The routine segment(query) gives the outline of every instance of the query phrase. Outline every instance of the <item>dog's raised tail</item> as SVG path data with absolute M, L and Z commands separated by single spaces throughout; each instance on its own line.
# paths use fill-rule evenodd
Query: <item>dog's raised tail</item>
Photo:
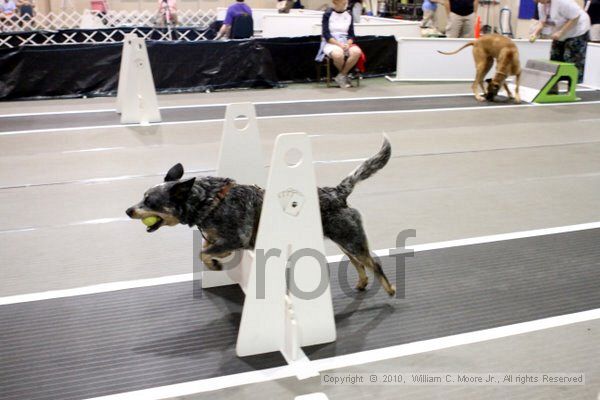
M 456 54 L 467 47 L 472 46 L 473 46 L 475 42 L 473 41 L 464 45 L 458 49 L 452 52 L 445 52 L 438 50 L 437 49 L 438 53 L 440 53 L 446 55 L 451 55 Z
M 385 166 L 391 157 L 391 146 L 389 140 L 384 133 L 384 141 L 380 150 L 376 154 L 365 161 L 346 177 L 342 181 L 337 187 L 337 189 L 339 196 L 345 199 L 351 194 L 356 184 L 370 177 Z

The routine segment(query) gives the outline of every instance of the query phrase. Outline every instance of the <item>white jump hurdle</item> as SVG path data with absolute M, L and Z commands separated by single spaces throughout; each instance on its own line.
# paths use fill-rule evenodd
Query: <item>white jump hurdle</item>
M 244 251 L 241 262 L 237 266 L 220 271 L 204 270 L 202 276 L 202 288 L 235 284 L 239 284 L 246 296 L 235 350 L 239 357 L 278 351 L 282 353 L 287 362 L 298 367 L 297 376 L 302 379 L 318 373 L 307 366 L 309 361 L 300 347 L 331 342 L 336 339 L 335 325 L 318 199 L 309 138 L 303 133 L 278 135 L 272 157 L 254 251 Z M 254 109 L 251 104 L 238 104 L 228 106 L 218 171 L 231 177 L 242 179 L 238 182 L 261 184 L 264 180 L 264 169 Z M 249 118 L 246 128 L 235 127 L 235 121 L 241 114 Z
M 226 110 L 216 176 L 231 178 L 242 184 L 255 184 L 266 188 L 267 176 L 254 105 L 250 103 L 229 104 Z M 214 271 L 206 269 L 202 270 L 202 287 L 206 288 L 239 283 L 240 278 L 240 269 L 234 268 L 226 271 Z M 244 251 L 243 257 L 247 257 Z
M 126 34 L 123 43 L 122 57 L 120 67 L 117 97 L 117 112 L 121 114 L 121 123 L 125 124 L 134 123 L 145 125 L 151 122 L 161 122 L 161 116 L 158 108 L 154 82 L 153 79 L 146 46 L 143 39 L 134 34 Z
M 436 50 L 447 51 L 453 51 L 474 39 L 424 38 L 397 38 L 398 44 L 396 77 L 385 77 L 391 81 L 473 81 L 475 74 L 475 68 L 471 49 L 467 48 L 457 54 L 449 56 L 441 54 Z M 549 59 L 550 54 L 551 40 L 541 40 L 531 43 L 527 40 L 514 40 L 519 50 L 521 64 L 524 66 L 529 59 Z M 490 74 L 494 73 L 495 69 L 491 68 Z

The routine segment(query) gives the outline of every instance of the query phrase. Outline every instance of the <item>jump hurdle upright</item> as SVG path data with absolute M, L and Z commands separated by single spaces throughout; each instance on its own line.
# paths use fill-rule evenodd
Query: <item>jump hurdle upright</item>
M 161 116 L 158 106 L 154 83 L 146 46 L 143 38 L 139 38 L 135 33 L 125 34 L 123 42 L 123 46 L 118 85 L 117 96 L 117 113 L 121 114 L 121 124 L 138 123 L 144 125 L 154 122 L 161 122 Z
M 336 341 L 336 332 L 318 199 L 311 148 L 308 136 L 304 132 L 278 135 L 271 161 L 254 251 L 245 251 L 238 266 L 221 271 L 204 270 L 202 276 L 202 288 L 235 284 L 239 284 L 246 296 L 236 346 L 237 356 L 245 356 L 280 351 L 289 364 L 304 365 L 309 361 L 300 347 Z M 228 106 L 218 169 L 218 174 L 227 173 L 229 177 L 244 179 L 239 183 L 257 183 L 265 175 L 254 107 L 247 103 Z M 248 124 L 241 130 L 235 126 L 236 117 L 247 116 Z M 298 378 L 311 377 L 317 372 L 302 368 Z M 240 143 L 233 143 L 236 138 Z

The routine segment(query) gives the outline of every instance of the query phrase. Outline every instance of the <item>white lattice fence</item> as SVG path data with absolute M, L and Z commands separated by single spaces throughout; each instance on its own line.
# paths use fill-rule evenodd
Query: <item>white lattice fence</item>
M 125 34 L 130 33 L 134 33 L 146 40 L 170 41 L 175 40 L 191 42 L 197 42 L 207 40 L 203 31 L 195 29 L 185 29 L 177 30 L 165 28 L 144 28 L 139 27 L 131 29 L 89 30 L 75 31 L 62 31 L 58 32 L 46 31 L 34 31 L 27 34 L 19 34 L 0 36 L 0 48 L 6 47 L 11 48 L 28 45 L 76 44 L 88 43 L 89 44 L 112 43 L 121 42 Z
M 74 29 L 82 28 L 81 24 L 85 17 L 93 18 L 95 28 L 108 27 L 151 27 L 156 26 L 158 21 L 157 13 L 149 11 L 122 11 L 110 10 L 104 15 L 99 15 L 94 11 L 87 10 L 83 13 L 73 12 L 66 12 L 42 14 L 38 13 L 32 18 L 28 16 L 19 16 L 15 15 L 8 19 L 3 20 L 0 29 L 5 32 L 17 32 L 39 30 Z M 205 11 L 199 10 L 178 11 L 178 26 L 192 27 L 203 29 L 207 28 L 216 18 L 216 12 L 212 10 Z

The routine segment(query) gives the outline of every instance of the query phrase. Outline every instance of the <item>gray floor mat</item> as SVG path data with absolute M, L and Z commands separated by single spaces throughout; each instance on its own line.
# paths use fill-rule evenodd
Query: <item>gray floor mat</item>
M 472 95 L 460 96 L 421 97 L 401 98 L 364 99 L 341 101 L 331 101 L 319 102 L 315 101 L 257 104 L 257 116 L 285 116 L 309 114 L 320 114 L 354 112 L 364 112 L 410 110 L 473 107 L 479 107 L 484 106 L 495 107 L 514 104 L 500 97 L 496 103 L 477 102 Z M 115 111 L 104 111 L 103 112 L 45 115 L 37 115 L 18 117 L 6 117 L 1 119 L 0 132 L 7 132 L 27 130 L 59 129 L 95 126 L 120 125 L 120 117 Z M 224 118 L 225 106 L 203 106 L 194 107 L 161 109 L 161 114 L 164 122 L 207 120 L 216 120 Z M 584 101 L 600 100 L 600 91 L 583 91 L 576 94 Z
M 278 353 L 238 359 L 234 351 L 243 298 L 241 291 L 235 286 L 204 291 L 201 298 L 193 298 L 192 282 L 10 305 L 0 307 L 0 399 L 78 399 L 231 374 L 282 365 L 283 361 Z M 355 273 L 350 267 L 347 285 L 339 284 L 344 270 L 332 265 L 332 289 L 338 336 L 337 342 L 304 349 L 310 358 L 314 359 L 378 348 L 592 309 L 600 308 L 600 229 L 422 252 L 406 262 L 405 299 L 389 299 L 377 283 L 365 293 L 345 292 L 340 287 L 355 284 Z M 403 273 L 395 273 L 394 260 L 386 257 L 383 262 L 390 279 L 401 278 Z

